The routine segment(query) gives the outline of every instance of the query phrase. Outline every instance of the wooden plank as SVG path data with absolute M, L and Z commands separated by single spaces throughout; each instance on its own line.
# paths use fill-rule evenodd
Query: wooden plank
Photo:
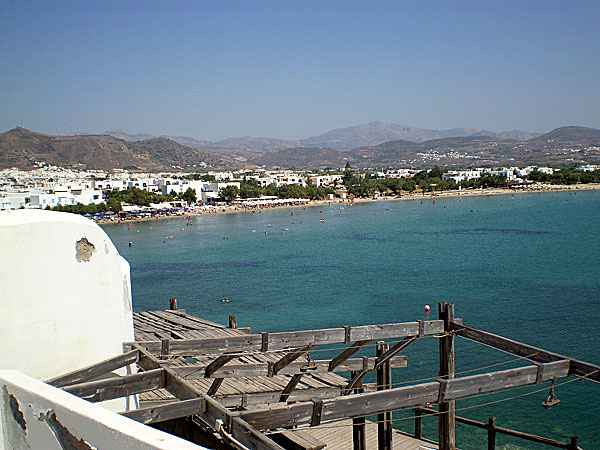
M 438 381 L 362 394 L 344 396 L 323 400 L 323 421 L 345 418 L 361 415 L 367 415 L 409 407 L 413 407 L 427 403 L 435 403 L 439 401 L 441 383 Z M 508 388 L 535 384 L 538 366 L 527 366 L 513 369 L 468 377 L 446 380 L 446 393 L 443 400 L 453 400 L 470 397 L 477 394 L 494 392 Z M 275 406 L 241 413 L 241 417 L 259 429 L 297 425 L 309 423 L 312 410 L 312 402 L 303 402 L 290 405 Z M 544 364 L 544 375 L 545 379 L 566 377 L 569 371 L 567 362 L 560 362 Z M 465 379 L 467 379 L 468 389 L 464 389 Z
M 285 450 L 285 449 L 255 429 L 242 419 L 239 417 L 234 417 L 231 423 L 231 434 L 246 447 L 251 450 Z
M 61 387 L 73 384 L 85 382 L 106 374 L 112 371 L 137 362 L 139 358 L 139 350 L 133 350 L 126 353 L 119 355 L 71 372 L 58 376 L 46 381 L 46 383 L 50 384 L 56 387 Z
M 451 400 L 445 395 L 447 390 L 447 384 L 455 377 L 455 364 L 454 335 L 450 333 L 439 340 L 439 374 L 443 382 L 440 389 L 438 424 L 438 441 L 440 450 L 455 450 L 456 443 L 455 422 L 455 402 Z M 443 302 L 438 303 L 439 318 L 444 321 L 444 331 L 449 333 L 451 324 L 454 319 L 454 304 Z
M 329 364 L 329 371 L 333 372 L 335 368 L 350 358 L 371 343 L 374 339 L 369 339 L 365 340 L 357 341 L 340 353 L 340 354 L 333 358 Z
M 261 405 L 272 403 L 279 403 L 282 394 L 281 390 L 276 392 L 266 392 L 230 394 L 214 397 L 217 402 L 228 408 L 245 408 L 246 406 Z M 340 396 L 342 392 L 341 388 L 328 387 L 326 388 L 296 389 L 290 393 L 290 397 L 285 401 L 306 401 L 312 398 L 331 398 Z
M 225 354 L 220 356 L 216 359 L 212 361 L 209 365 L 205 367 L 204 374 L 204 378 L 210 378 L 213 373 L 217 370 L 222 367 L 226 364 L 233 359 L 235 359 L 238 355 Z
M 214 378 L 213 382 L 207 392 L 207 395 L 211 397 L 215 395 L 222 384 L 224 380 L 224 378 Z
M 565 360 L 566 359 L 570 361 L 570 375 L 575 375 L 583 377 L 587 380 L 600 382 L 600 366 L 577 360 L 552 352 L 484 331 L 464 325 L 460 324 L 455 321 L 450 327 L 457 335 L 482 344 L 534 361 L 543 363 L 551 361 Z
M 378 355 L 377 360 L 375 365 L 375 369 L 377 369 L 384 364 L 385 364 L 398 353 L 413 343 L 418 339 L 418 335 L 414 337 L 407 337 L 403 339 L 392 347 L 387 349 L 384 354 Z
M 195 398 L 186 400 L 170 402 L 163 405 L 137 409 L 120 413 L 122 415 L 144 424 L 149 424 L 161 422 L 172 419 L 189 416 L 202 412 L 205 401 L 203 398 Z
M 279 402 L 286 402 L 290 396 L 293 391 L 296 387 L 304 375 L 303 373 L 299 373 L 301 374 L 296 374 L 292 376 L 292 377 L 284 389 L 280 397 Z
M 388 360 L 393 356 L 392 351 L 400 351 L 401 348 L 390 350 L 389 345 L 383 341 L 377 342 L 377 358 L 378 362 L 377 369 L 377 390 L 391 389 L 392 385 L 392 371 Z M 378 415 L 378 450 L 391 450 L 393 433 L 392 422 L 392 411 L 386 411 Z M 393 347 L 401 347 L 402 341 Z M 410 341 L 405 341 L 404 345 L 409 345 Z M 417 339 L 417 337 L 404 339 Z
M 269 376 L 268 362 L 255 364 L 228 364 L 216 370 L 209 376 L 212 378 L 237 378 L 246 377 Z M 293 375 L 303 373 L 324 373 L 329 372 L 329 360 L 314 360 L 309 362 L 301 361 L 297 361 L 290 364 L 278 372 L 279 375 Z M 173 366 L 165 365 L 165 367 L 169 367 L 176 373 L 186 379 L 196 379 L 205 377 L 205 368 L 198 366 Z M 342 372 L 358 370 L 362 370 L 363 366 L 363 359 L 355 358 L 346 361 L 335 368 L 335 372 Z M 407 366 L 407 356 L 395 356 L 389 361 L 393 368 L 403 368 Z M 376 358 L 367 358 L 368 370 L 375 370 Z
M 536 380 L 538 372 L 538 366 L 535 365 L 501 371 L 457 378 L 448 382 L 443 398 L 445 400 L 450 400 L 464 398 L 483 392 L 493 392 L 516 387 L 536 384 Z M 542 382 L 550 381 L 555 378 L 561 378 L 567 376 L 569 369 L 569 360 L 562 360 L 549 363 L 542 364 L 543 368 Z M 485 386 L 485 391 L 481 391 L 481 386 Z
M 120 377 L 111 378 L 103 380 L 88 382 L 67 386 L 62 389 L 68 392 L 92 402 L 97 402 L 131 395 L 164 387 L 165 377 L 163 369 L 155 369 L 150 371 L 142 372 L 136 374 Z
M 170 343 L 171 355 L 187 355 L 231 352 L 254 351 L 260 351 L 262 347 L 262 339 L 260 333 L 251 335 L 231 336 L 221 338 L 201 339 L 189 339 L 175 340 Z M 342 327 L 326 329 L 273 333 L 268 333 L 268 350 L 274 350 L 300 347 L 311 344 L 316 345 L 345 343 L 346 330 Z M 350 336 L 353 341 L 372 339 L 388 339 L 419 335 L 419 322 L 413 322 L 352 327 L 350 331 Z M 443 321 L 423 321 L 423 335 L 431 335 L 443 332 Z M 153 341 L 148 342 L 137 342 L 144 348 L 154 353 L 160 352 L 160 343 Z M 233 332 L 238 330 L 228 330 Z
M 313 346 L 313 344 L 308 344 L 308 345 L 288 352 L 284 356 L 274 363 L 272 371 L 274 375 L 278 374 L 281 370 L 290 365 L 290 364 L 309 352 Z
M 280 444 L 289 450 L 320 450 L 325 448 L 326 444 L 317 439 L 305 431 L 295 430 L 293 431 L 286 431 L 270 435 L 271 439 Z

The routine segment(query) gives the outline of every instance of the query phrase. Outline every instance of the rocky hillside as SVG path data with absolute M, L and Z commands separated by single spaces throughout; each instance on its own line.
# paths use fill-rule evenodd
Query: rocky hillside
M 107 135 L 52 136 L 38 133 L 18 127 L 0 135 L 0 168 L 15 167 L 26 169 L 32 168 L 37 161 L 60 166 L 110 170 L 116 168 L 126 168 L 132 170 L 163 170 L 175 168 L 191 168 L 205 166 L 211 168 L 223 168 L 237 165 L 196 149 L 186 147 L 165 138 L 160 138 L 136 142 L 130 142 Z

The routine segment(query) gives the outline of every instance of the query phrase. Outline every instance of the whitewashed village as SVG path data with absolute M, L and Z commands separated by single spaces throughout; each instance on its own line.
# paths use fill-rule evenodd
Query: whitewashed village
M 147 214 L 163 211 L 175 212 L 192 210 L 196 212 L 208 211 L 217 206 L 229 203 L 244 207 L 269 207 L 309 202 L 308 198 L 279 198 L 273 195 L 228 199 L 222 195 L 224 187 L 234 186 L 239 192 L 242 182 L 251 182 L 262 189 L 268 186 L 277 187 L 288 185 L 324 187 L 329 189 L 327 196 L 328 200 L 347 199 L 348 193 L 343 183 L 344 169 L 322 172 L 259 169 L 255 170 L 223 171 L 213 171 L 192 175 L 188 172 L 135 173 L 120 169 L 111 171 L 95 170 L 79 170 L 38 163 L 38 167 L 28 172 L 14 168 L 0 170 L 0 210 L 23 209 L 51 209 L 59 206 L 78 205 L 99 205 L 107 202 L 107 192 L 130 190 L 134 188 L 164 196 L 170 194 L 175 198 L 171 201 L 150 204 L 146 206 L 123 203 L 121 211 L 125 214 Z M 478 168 L 445 171 L 440 179 L 447 181 L 451 180 L 459 191 L 462 187 L 460 182 L 480 179 L 484 176 L 502 177 L 506 186 L 516 189 L 560 189 L 562 186 L 528 180 L 527 176 L 534 171 L 550 176 L 561 168 L 529 166 L 525 167 Z M 411 168 L 362 171 L 355 174 L 358 178 L 368 176 L 375 179 L 410 179 L 423 170 Z M 593 172 L 600 169 L 599 165 L 586 164 L 575 168 L 580 172 Z M 189 190 L 195 193 L 189 200 L 178 198 Z M 424 188 L 419 191 L 417 186 L 406 193 L 426 193 Z M 386 196 L 386 192 L 374 191 L 372 197 Z M 96 216 L 110 216 L 112 212 L 108 211 Z M 433 183 L 428 191 L 436 190 Z

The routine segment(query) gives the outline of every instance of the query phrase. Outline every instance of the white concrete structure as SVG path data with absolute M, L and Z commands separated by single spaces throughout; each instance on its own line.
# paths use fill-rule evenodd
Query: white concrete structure
M 119 254 L 116 248 L 102 229 L 90 220 L 78 215 L 50 211 L 26 210 L 0 211 L 0 285 L 2 289 L 0 296 L 0 369 L 14 369 L 38 379 L 47 379 L 95 363 L 122 353 L 122 342 L 134 341 L 129 265 Z
M 15 371 L 0 370 L 0 449 L 39 450 L 62 450 L 67 448 L 92 449 L 118 449 L 141 450 L 162 449 L 167 450 L 198 450 L 204 448 L 192 443 L 129 419 Z

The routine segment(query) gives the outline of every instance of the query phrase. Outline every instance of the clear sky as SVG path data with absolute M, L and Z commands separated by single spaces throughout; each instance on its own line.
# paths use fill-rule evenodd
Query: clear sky
M 44 133 L 68 134 L 70 130 L 92 132 L 119 129 L 132 133 L 183 135 L 212 140 L 238 136 L 263 136 L 296 139 L 338 128 L 377 120 L 433 129 L 469 127 L 500 131 L 511 129 L 545 132 L 562 125 L 579 125 L 600 128 L 600 1 L 363 1 L 117 1 L 29 2 L 1 0 L 0 9 L 0 132 L 18 125 Z

